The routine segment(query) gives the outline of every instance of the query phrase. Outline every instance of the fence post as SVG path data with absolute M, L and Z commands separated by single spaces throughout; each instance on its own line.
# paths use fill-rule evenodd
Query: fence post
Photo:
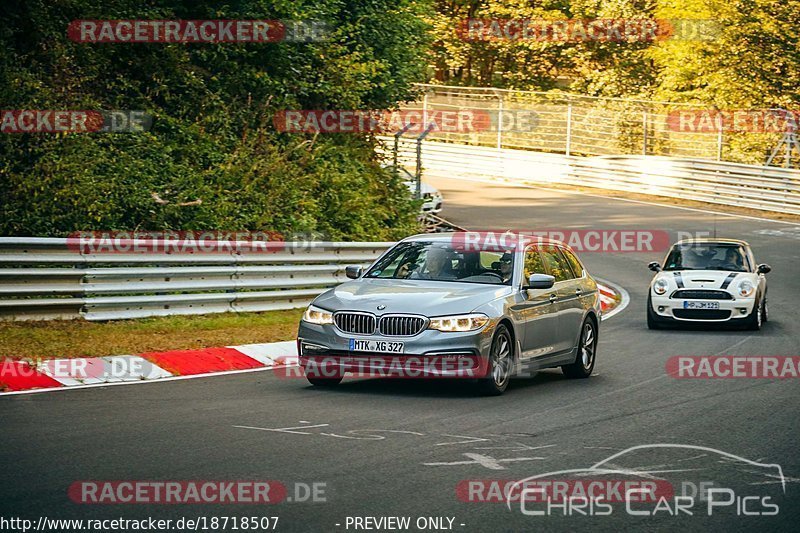
M 426 91 L 423 96 L 423 118 L 422 122 L 424 128 L 428 125 L 428 109 L 427 111 L 428 105 L 428 92 Z
M 498 116 L 497 127 L 498 127 L 497 138 L 497 148 L 498 150 L 502 148 L 502 141 L 503 119 L 503 106 L 504 102 L 502 93 L 499 94 Z
M 571 156 L 571 134 L 572 112 L 572 104 L 571 100 L 568 100 L 567 112 L 566 139 L 566 143 L 565 152 L 566 156 Z
M 717 119 L 718 134 L 717 137 L 717 154 L 716 161 L 722 161 L 723 141 L 723 124 L 722 119 L 720 114 Z
M 643 112 L 643 148 L 642 155 L 647 155 L 648 135 L 648 114 L 646 108 Z

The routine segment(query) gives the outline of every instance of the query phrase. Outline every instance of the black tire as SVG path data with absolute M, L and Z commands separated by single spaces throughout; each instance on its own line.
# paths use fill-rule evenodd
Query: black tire
M 662 326 L 652 308 L 652 299 L 648 294 L 647 305 L 647 323 L 648 329 L 655 330 L 662 329 Z
M 487 371 L 487 376 L 483 378 L 478 382 L 478 386 L 481 393 L 485 395 L 495 396 L 503 394 L 509 383 L 511 376 L 514 363 L 514 345 L 512 337 L 508 329 L 504 324 L 498 326 L 493 338 L 489 356 Z
M 582 324 L 581 329 L 575 362 L 571 364 L 562 366 L 562 371 L 567 377 L 575 379 L 582 379 L 590 377 L 595 366 L 598 335 L 597 326 L 592 318 L 587 317 Z
M 764 300 L 760 298 L 755 302 L 753 309 L 750 314 L 745 320 L 745 327 L 747 330 L 756 331 L 760 330 L 762 326 L 762 321 L 764 313 L 763 304 Z
M 332 387 L 338 385 L 342 381 L 343 377 L 326 378 L 312 377 L 306 376 L 309 383 L 314 386 L 321 387 Z
M 763 298 L 762 313 L 762 324 L 763 324 L 767 323 L 769 318 L 768 307 L 768 298 L 766 293 L 765 293 Z

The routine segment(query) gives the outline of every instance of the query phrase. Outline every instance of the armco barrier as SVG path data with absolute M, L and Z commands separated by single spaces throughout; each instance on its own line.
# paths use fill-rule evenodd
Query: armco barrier
M 446 173 L 451 176 L 466 175 L 503 178 L 510 181 L 565 184 L 663 196 L 791 214 L 800 214 L 800 170 L 694 159 L 680 159 L 658 156 L 620 156 L 570 157 L 563 155 L 521 150 L 505 149 L 425 140 L 422 144 L 422 160 L 425 171 Z M 399 144 L 399 164 L 414 165 L 416 144 L 404 138 Z M 389 152 L 392 145 L 392 138 L 382 137 Z
M 345 281 L 344 268 L 347 264 L 369 265 L 394 242 L 349 242 L 286 243 L 279 251 L 261 252 L 236 251 L 213 253 L 128 253 L 88 254 L 79 247 L 69 246 L 68 239 L 0 237 L 0 320 L 36 320 L 82 318 L 96 321 L 160 316 L 288 309 L 304 307 L 316 296 L 328 288 Z M 601 285 L 603 312 L 615 306 L 614 290 Z
M 369 264 L 394 243 L 386 242 L 356 243 L 337 242 L 287 243 L 281 250 L 268 252 L 222 251 L 215 253 L 123 253 L 91 254 L 69 244 L 66 238 L 12 238 L 0 238 L 0 319 L 22 320 L 83 317 L 88 320 L 107 320 L 169 315 L 200 314 L 231 311 L 260 311 L 303 307 L 321 292 L 345 280 L 344 267 L 348 264 Z

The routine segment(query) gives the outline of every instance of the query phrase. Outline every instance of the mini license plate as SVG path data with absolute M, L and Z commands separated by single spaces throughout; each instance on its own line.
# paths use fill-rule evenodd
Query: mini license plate
M 684 309 L 698 309 L 704 310 L 706 309 L 711 310 L 715 310 L 720 309 L 719 302 L 713 302 L 691 301 L 684 301 L 683 305 Z

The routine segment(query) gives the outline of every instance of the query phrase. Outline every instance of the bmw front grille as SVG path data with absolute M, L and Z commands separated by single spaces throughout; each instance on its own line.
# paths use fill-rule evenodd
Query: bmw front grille
M 349 312 L 336 312 L 333 317 L 337 328 L 346 333 L 361 334 L 374 334 L 376 327 L 376 316 L 369 313 Z
M 379 331 L 382 335 L 389 336 L 415 336 L 425 328 L 427 320 L 423 317 L 412 315 L 384 315 L 379 320 L 378 325 Z

